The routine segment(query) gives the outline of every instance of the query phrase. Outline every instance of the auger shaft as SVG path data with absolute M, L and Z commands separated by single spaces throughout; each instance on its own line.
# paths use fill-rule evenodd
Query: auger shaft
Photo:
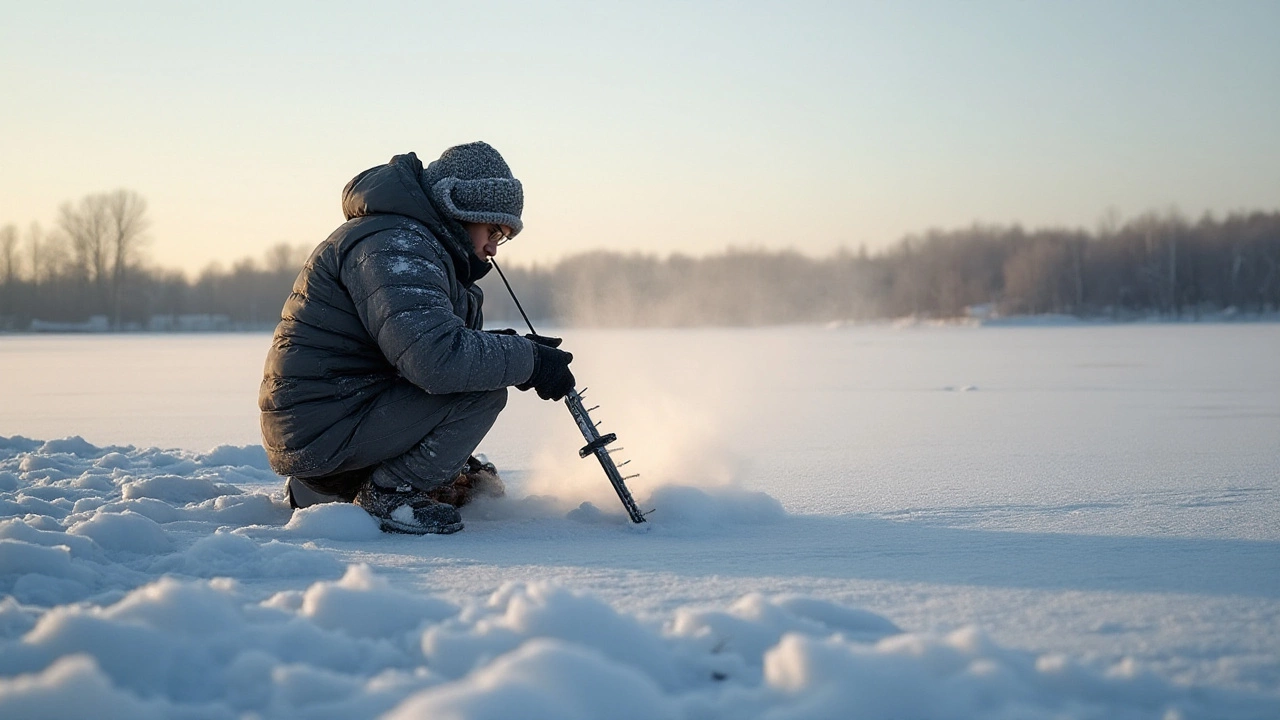
M 633 523 L 642 523 L 646 521 L 631 495 L 620 472 L 606 447 L 617 439 L 615 434 L 611 433 L 601 436 L 583 404 L 581 394 L 575 388 L 565 398 L 565 402 L 587 443 L 578 453 L 584 458 L 589 454 L 595 455 Z

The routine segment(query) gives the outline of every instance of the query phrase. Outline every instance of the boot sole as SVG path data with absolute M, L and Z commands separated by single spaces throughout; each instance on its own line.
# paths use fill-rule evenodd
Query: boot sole
M 463 529 L 465 525 L 461 522 L 433 526 L 409 525 L 400 524 L 388 519 L 381 519 L 380 524 L 381 531 L 402 534 L 418 535 L 433 534 L 452 534 Z

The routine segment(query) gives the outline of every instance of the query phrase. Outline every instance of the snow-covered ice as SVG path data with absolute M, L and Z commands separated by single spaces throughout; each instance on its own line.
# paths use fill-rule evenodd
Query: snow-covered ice
M 290 513 L 256 439 L 256 379 L 268 336 L 0 337 L 0 717 L 787 718 L 1267 718 L 1280 717 L 1280 513 L 1280 326 L 1258 324 L 1023 328 L 803 328 L 683 331 L 565 331 L 577 374 L 642 475 L 630 484 L 651 522 L 633 527 L 595 464 L 576 458 L 581 441 L 565 408 L 517 393 L 482 449 L 503 471 L 510 495 L 463 509 L 467 530 L 447 537 L 385 535 L 361 509 L 339 504 Z

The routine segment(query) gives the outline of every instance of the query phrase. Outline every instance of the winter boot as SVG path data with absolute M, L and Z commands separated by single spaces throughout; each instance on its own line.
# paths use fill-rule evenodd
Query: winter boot
M 459 507 L 466 505 L 476 496 L 501 497 L 505 494 L 505 487 L 497 473 L 494 465 L 482 457 L 471 456 L 461 472 L 452 482 L 443 484 L 427 491 L 427 495 L 437 501 Z
M 378 520 L 383 531 L 413 534 L 450 534 L 463 529 L 463 523 L 457 510 L 453 505 L 437 501 L 426 493 L 404 483 L 392 489 L 381 486 L 368 479 L 360 488 L 353 502 Z
M 505 496 L 505 487 L 493 463 L 489 463 L 484 455 L 470 457 L 462 473 L 468 477 L 468 482 L 476 493 L 496 498 Z

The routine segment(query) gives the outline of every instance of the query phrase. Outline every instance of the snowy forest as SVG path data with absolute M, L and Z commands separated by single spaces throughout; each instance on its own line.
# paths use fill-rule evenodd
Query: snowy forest
M 903 318 L 951 319 L 979 315 L 1067 314 L 1087 318 L 1192 318 L 1221 313 L 1251 315 L 1280 312 L 1280 211 L 1235 213 L 1192 221 L 1173 211 L 1147 214 L 1124 221 L 1112 212 L 1094 230 L 984 225 L 914 234 L 879 252 L 844 249 L 822 258 L 791 251 L 734 248 L 701 257 L 592 252 L 532 266 L 512 262 L 503 268 L 533 320 L 561 326 L 741 326 Z M 177 270 L 154 267 L 148 262 L 146 201 L 134 191 L 118 190 L 63 204 L 54 228 L 0 226 L 0 330 L 55 329 L 74 323 L 101 330 L 254 329 L 271 327 L 311 246 L 276 244 L 257 257 L 209 267 L 193 279 Z M 495 272 L 483 279 L 488 322 L 519 325 L 519 316 Z

